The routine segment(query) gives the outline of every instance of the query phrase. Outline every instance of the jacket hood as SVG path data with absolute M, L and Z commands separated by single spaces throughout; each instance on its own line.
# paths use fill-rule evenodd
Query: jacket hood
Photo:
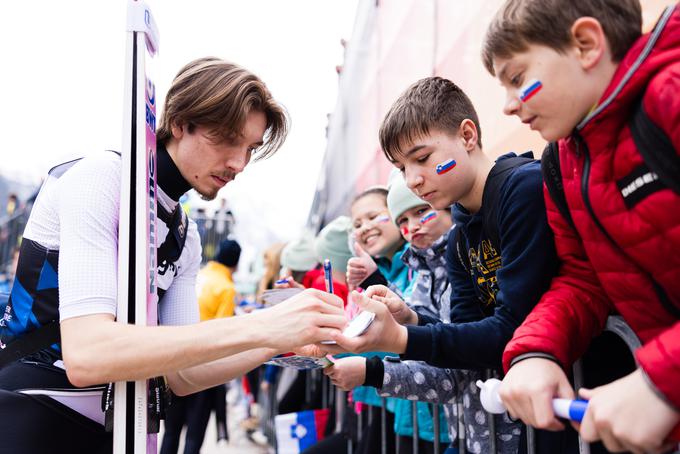
M 632 108 L 632 104 L 643 95 L 645 88 L 653 77 L 665 67 L 680 60 L 680 5 L 667 7 L 652 31 L 640 37 L 632 46 L 619 64 L 618 68 L 603 95 L 597 107 L 576 126 L 576 130 L 580 131 L 597 123 L 613 114 L 618 115 Z

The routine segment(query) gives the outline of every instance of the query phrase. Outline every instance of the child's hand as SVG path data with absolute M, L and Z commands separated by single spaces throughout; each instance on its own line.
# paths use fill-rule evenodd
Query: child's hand
M 322 348 L 323 344 L 310 344 L 293 349 L 293 352 L 297 355 L 302 356 L 313 357 L 317 357 L 319 358 L 325 356 L 327 353 L 326 349 Z
M 346 337 L 340 332 L 334 331 L 330 340 L 336 341 L 338 345 L 325 345 L 331 354 L 336 354 L 346 352 L 360 353 L 370 351 L 385 351 L 400 354 L 405 352 L 408 335 L 406 328 L 395 321 L 384 303 L 368 298 L 364 294 L 354 291 L 351 296 L 360 309 L 375 313 L 374 320 L 365 332 L 359 336 L 350 338 Z
M 366 296 L 382 303 L 386 305 L 393 318 L 399 323 L 403 325 L 411 324 L 415 326 L 418 322 L 417 314 L 411 309 L 407 305 L 397 294 L 391 291 L 388 287 L 381 285 L 369 286 L 365 293 Z
M 364 384 L 366 373 L 366 358 L 358 356 L 336 359 L 334 365 L 323 370 L 324 374 L 330 377 L 332 383 L 339 388 L 345 391 L 347 391 Z
M 274 287 L 276 289 L 293 288 L 297 288 L 304 289 L 305 287 L 301 284 L 297 282 L 291 277 L 286 277 L 288 278 L 283 278 L 275 282 Z
M 588 408 L 581 424 L 579 432 L 585 441 L 590 442 L 601 440 L 607 449 L 614 452 L 623 451 L 654 453 L 666 452 L 675 445 L 665 442 L 671 430 L 680 420 L 680 414 L 657 396 L 646 382 L 640 369 L 612 383 L 590 390 L 583 388 L 579 390 L 580 397 L 589 400 Z
M 352 290 L 356 288 L 368 277 L 377 270 L 377 266 L 375 262 L 369 254 L 361 248 L 359 244 L 355 242 L 354 245 L 355 252 L 358 256 L 350 258 L 347 264 L 347 281 L 349 289 Z
M 543 358 L 528 358 L 517 363 L 510 368 L 499 389 L 499 395 L 509 414 L 514 418 L 519 418 L 525 423 L 539 429 L 558 430 L 564 429 L 564 425 L 555 416 L 552 406 L 552 399 L 556 397 L 574 399 L 574 392 L 568 380 L 561 367 L 553 361 Z

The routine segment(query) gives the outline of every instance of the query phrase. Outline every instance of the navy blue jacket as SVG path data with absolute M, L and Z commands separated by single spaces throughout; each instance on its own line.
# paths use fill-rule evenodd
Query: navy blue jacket
M 500 189 L 497 213 L 500 248 L 492 244 L 483 228 L 483 205 L 478 213 L 472 214 L 459 204 L 454 205 L 452 213 L 456 228 L 450 235 L 447 250 L 447 269 L 452 289 L 451 298 L 451 324 L 445 324 L 435 319 L 419 315 L 419 326 L 408 326 L 408 342 L 402 358 L 423 361 L 438 367 L 472 369 L 500 368 L 503 350 L 515 331 L 548 288 L 558 266 L 552 232 L 547 223 L 540 163 L 536 161 L 515 168 Z M 462 248 L 457 247 L 457 236 L 462 235 Z

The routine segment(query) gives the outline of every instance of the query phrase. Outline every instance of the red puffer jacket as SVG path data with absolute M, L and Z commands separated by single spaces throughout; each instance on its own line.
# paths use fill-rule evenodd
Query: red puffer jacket
M 597 107 L 577 128 L 573 135 L 559 142 L 560 163 L 566 197 L 576 232 L 561 215 L 546 190 L 545 194 L 549 222 L 554 232 L 558 254 L 563 263 L 549 290 L 515 334 L 505 351 L 503 360 L 506 371 L 516 356 L 532 352 L 542 352 L 555 356 L 566 369 L 584 353 L 592 337 L 603 328 L 607 315 L 613 311 L 620 313 L 644 343 L 636 354 L 639 364 L 654 384 L 676 408 L 680 408 L 680 267 L 680 196 L 656 182 L 638 187 L 630 183 L 644 172 L 644 163 L 632 139 L 628 123 L 634 103 L 644 94 L 643 107 L 653 122 L 669 136 L 676 151 L 680 150 L 680 7 L 676 7 L 658 37 L 644 35 L 628 52 Z M 644 50 L 649 41 L 651 47 L 649 54 Z

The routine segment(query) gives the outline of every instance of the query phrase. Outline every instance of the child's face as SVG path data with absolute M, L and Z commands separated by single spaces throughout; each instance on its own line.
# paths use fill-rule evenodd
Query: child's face
M 475 177 L 474 170 L 462 137 L 437 130 L 431 130 L 428 134 L 413 140 L 413 142 L 403 144 L 402 153 L 393 155 L 395 159 L 393 163 L 403 174 L 408 187 L 419 197 L 429 204 L 436 210 L 444 210 L 453 204 L 469 194 Z
M 401 244 L 401 237 L 399 231 L 390 218 L 386 204 L 385 197 L 377 194 L 369 194 L 355 201 L 351 208 L 351 215 L 355 239 L 363 249 L 372 256 L 377 257 L 385 256 L 390 257 L 397 249 Z
M 515 115 L 533 130 L 537 130 L 546 141 L 553 141 L 568 136 L 599 99 L 598 89 L 582 66 L 575 47 L 568 47 L 562 54 L 547 46 L 531 44 L 526 51 L 517 53 L 508 58 L 494 58 L 494 71 L 506 91 L 506 100 L 503 110 L 506 115 Z
M 443 210 L 435 210 L 427 204 L 423 204 L 412 208 L 399 215 L 395 221 L 404 239 L 418 249 L 427 249 L 452 226 L 450 212 Z

